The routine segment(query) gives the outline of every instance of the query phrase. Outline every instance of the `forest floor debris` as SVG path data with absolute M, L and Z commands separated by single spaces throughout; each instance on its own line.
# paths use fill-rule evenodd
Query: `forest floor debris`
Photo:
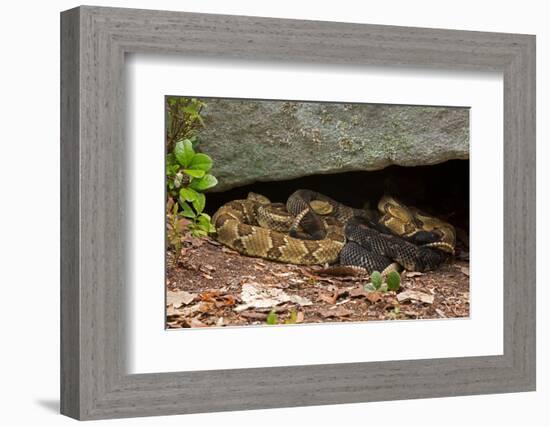
M 306 323 L 349 322 L 381 320 L 434 319 L 469 317 L 469 264 L 467 251 L 459 247 L 459 255 L 435 271 L 422 273 L 405 271 L 401 275 L 401 288 L 396 292 L 366 292 L 363 285 L 368 282 L 368 277 L 348 276 L 329 276 L 321 275 L 323 268 L 319 266 L 302 266 L 272 262 L 263 259 L 247 257 L 223 246 L 209 238 L 199 239 L 191 238 L 185 243 L 178 257 L 173 251 L 167 251 L 166 302 L 166 324 L 168 328 L 182 328 L 215 326 L 264 325 L 270 313 L 275 313 L 279 323 Z

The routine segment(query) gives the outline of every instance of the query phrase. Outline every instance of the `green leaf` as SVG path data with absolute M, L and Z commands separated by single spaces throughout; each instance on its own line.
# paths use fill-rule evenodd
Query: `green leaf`
M 388 288 L 388 290 L 392 291 L 396 291 L 399 290 L 400 286 L 401 277 L 400 276 L 396 271 L 393 271 L 388 274 L 386 279 Z
M 215 186 L 218 182 L 216 178 L 212 175 L 210 174 L 206 174 L 201 178 L 193 180 L 190 185 L 193 189 L 200 191 L 203 191 L 210 188 Z
M 195 212 L 194 212 L 189 204 L 185 201 L 180 198 L 179 201 L 180 205 L 182 209 L 182 215 L 188 218 L 195 218 L 196 216 Z
M 289 319 L 285 320 L 284 324 L 295 324 L 297 319 L 297 312 L 294 310 L 292 310 L 290 314 L 290 315 Z
M 192 144 L 192 142 L 187 139 L 185 140 L 181 140 L 176 143 L 174 150 L 174 154 L 178 162 L 179 163 L 186 168 L 188 167 L 191 161 L 195 154 Z
M 383 280 L 383 278 L 379 271 L 378 273 L 376 270 L 372 272 L 371 277 L 370 279 L 372 284 L 375 288 L 375 289 L 379 289 L 381 287 Z
M 199 228 L 194 228 L 191 233 L 193 237 L 203 237 L 207 236 L 207 232 L 206 231 Z
M 198 214 L 201 214 L 204 209 L 205 205 L 205 195 L 201 193 L 194 193 L 196 194 L 196 198 L 192 201 L 193 206 Z
M 205 175 L 205 171 L 204 170 L 196 169 L 183 169 L 183 172 L 190 176 L 194 177 L 195 178 L 201 178 Z
M 203 212 L 199 215 L 198 219 L 198 223 L 200 227 L 207 231 L 208 233 L 212 233 L 216 231 L 215 226 L 211 223 L 211 219 L 209 215 Z
M 203 229 L 208 230 L 209 230 L 210 226 L 210 220 L 208 216 L 202 213 L 197 217 L 198 223 Z
M 199 195 L 196 191 L 191 188 L 186 187 L 180 189 L 179 194 L 182 199 L 186 201 L 192 202 L 196 200 Z
M 202 153 L 197 153 L 193 158 L 188 168 L 201 170 L 205 172 L 209 171 L 211 169 L 213 162 L 211 158 L 207 155 Z
M 268 315 L 266 321 L 267 324 L 270 325 L 276 325 L 278 322 L 278 317 L 274 310 L 272 310 Z
M 173 165 L 167 165 L 166 172 L 169 177 L 174 176 L 178 173 L 180 166 L 177 164 Z

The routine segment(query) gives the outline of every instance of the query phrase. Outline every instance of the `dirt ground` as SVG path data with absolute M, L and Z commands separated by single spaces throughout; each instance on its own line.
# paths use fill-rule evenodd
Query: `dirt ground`
M 363 285 L 369 282 L 368 276 L 343 276 L 323 275 L 323 266 L 311 267 L 277 263 L 262 259 L 243 256 L 223 246 L 209 238 L 194 238 L 189 236 L 184 239 L 182 250 L 178 256 L 173 252 L 167 251 L 167 273 L 166 328 L 253 325 L 295 323 L 345 322 L 469 317 L 469 264 L 467 250 L 459 246 L 455 257 L 435 271 L 423 273 L 405 271 L 401 273 L 401 288 L 396 292 L 366 292 Z

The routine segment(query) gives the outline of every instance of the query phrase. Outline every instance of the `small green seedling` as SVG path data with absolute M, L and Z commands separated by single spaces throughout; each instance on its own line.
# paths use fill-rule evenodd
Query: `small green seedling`
M 375 289 L 380 289 L 383 283 L 383 277 L 380 272 L 376 271 L 372 271 L 374 272 L 371 275 L 371 282 Z
M 278 317 L 275 311 L 273 310 L 271 310 L 267 317 L 266 322 L 269 325 L 277 325 L 278 323 Z
M 400 275 L 396 271 L 392 271 L 386 276 L 387 287 L 389 291 L 395 291 L 399 290 L 400 286 L 401 279 Z
M 283 322 L 286 324 L 295 324 L 297 320 L 297 312 L 294 310 L 292 310 L 290 314 L 290 317 Z
M 384 278 L 381 273 L 377 271 L 373 271 L 370 278 L 370 282 L 365 284 L 364 287 L 365 291 L 370 292 L 381 291 L 379 292 L 397 291 L 400 287 L 400 283 L 401 279 L 399 274 L 395 271 L 390 272 L 386 277 L 384 283 Z

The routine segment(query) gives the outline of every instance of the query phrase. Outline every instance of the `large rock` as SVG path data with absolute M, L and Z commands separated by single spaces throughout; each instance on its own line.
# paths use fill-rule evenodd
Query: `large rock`
M 210 99 L 202 112 L 206 127 L 200 131 L 200 149 L 214 159 L 213 173 L 220 181 L 214 191 L 221 191 L 258 181 L 277 181 L 315 174 L 324 174 L 358 170 L 377 170 L 392 164 L 406 166 L 429 165 L 452 159 L 467 159 L 469 155 L 469 109 L 460 108 L 359 104 L 338 104 L 277 101 L 250 101 L 244 100 Z

